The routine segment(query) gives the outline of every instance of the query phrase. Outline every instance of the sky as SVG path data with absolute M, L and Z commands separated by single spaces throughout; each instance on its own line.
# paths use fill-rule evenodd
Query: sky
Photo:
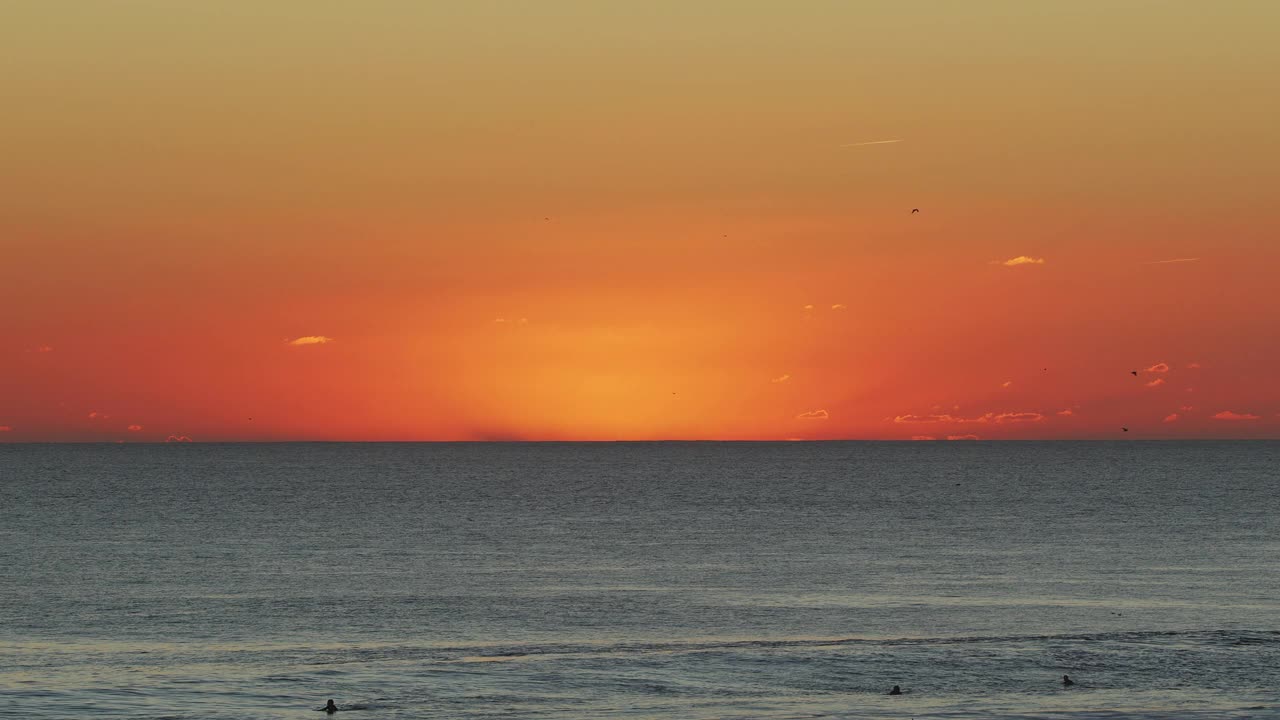
M 1279 219 L 1275 212 L 1280 177 L 1279 4 L 1268 0 L 877 1 L 421 2 L 10 0 L 0 17 L 0 441 L 446 440 L 1280 438 Z

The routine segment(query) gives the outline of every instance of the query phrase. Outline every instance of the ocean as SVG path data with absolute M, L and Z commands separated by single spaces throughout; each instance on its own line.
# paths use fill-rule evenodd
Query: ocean
M 718 719 L 741 718 L 1280 718 L 1280 442 L 797 442 L 793 443 L 600 443 L 0 445 L 0 716 L 20 718 L 314 718 L 329 697 L 351 718 Z

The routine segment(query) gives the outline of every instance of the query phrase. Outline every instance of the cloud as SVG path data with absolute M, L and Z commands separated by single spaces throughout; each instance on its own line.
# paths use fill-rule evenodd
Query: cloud
M 1163 419 L 1163 423 L 1172 423 L 1178 421 L 1180 417 L 1177 413 L 1172 413 L 1168 415 Z
M 133 432 L 137 432 L 143 430 L 143 426 L 136 424 L 132 424 L 127 427 L 127 431 Z
M 88 418 L 93 419 L 105 419 L 109 418 L 109 415 L 96 411 L 90 411 L 87 415 Z
M 169 435 L 164 442 L 169 443 L 189 443 L 194 441 L 190 437 L 183 435 Z
M 1036 412 L 1007 412 L 994 416 L 995 422 L 1003 424 L 1008 423 L 1041 422 L 1046 418 L 1043 414 Z
M 27 350 L 26 352 L 31 353 L 49 353 L 54 351 L 53 347 L 49 345 L 42 345 L 35 348 Z
M 1152 261 L 1141 263 L 1141 264 L 1146 265 L 1169 264 L 1195 262 L 1202 259 L 1198 257 L 1194 257 L 1190 258 L 1180 258 Z
M 831 310 L 836 311 L 843 310 L 847 309 L 847 305 L 840 303 L 836 303 L 831 306 Z
M 802 307 L 806 311 L 810 311 L 814 310 L 814 305 L 812 304 L 807 304 Z
M 1212 416 L 1214 420 L 1229 421 L 1250 421 L 1260 419 L 1260 416 L 1249 413 L 1238 413 L 1231 411 L 1222 411 Z
M 1014 257 L 1004 261 L 995 261 L 995 264 L 999 264 L 1008 267 L 1014 267 L 1024 265 L 1042 265 L 1046 262 L 1044 258 L 1034 258 L 1026 255 Z
M 330 337 L 319 335 L 321 336 L 307 336 L 299 337 L 295 339 L 287 341 L 290 346 L 301 346 L 325 344 L 335 341 Z
M 963 422 L 963 419 L 946 414 L 922 415 L 908 414 L 897 416 L 893 419 L 893 423 L 902 424 L 931 423 Z
M 1143 372 L 1152 373 L 1166 373 L 1170 371 L 1170 366 L 1166 363 L 1160 362 L 1144 369 Z
M 983 424 L 992 422 L 1002 424 L 1032 422 L 1040 422 L 1046 418 L 1043 414 L 1036 412 L 1005 412 L 1001 413 L 989 413 L 971 418 L 960 417 L 947 414 L 941 414 L 919 415 L 911 414 L 896 416 L 892 421 L 898 424 L 955 423 L 960 424 L 976 423 Z
M 966 434 L 962 435 L 949 435 L 945 438 L 950 441 L 975 440 L 980 440 L 979 436 L 972 434 Z
M 1184 405 L 1180 407 L 1180 410 L 1184 412 L 1190 412 L 1196 409 L 1192 406 L 1188 405 Z
M 499 318 L 494 318 L 493 323 L 498 324 L 503 324 L 507 322 L 508 321 L 504 318 L 499 317 Z
M 856 147 L 872 145 L 891 144 L 903 142 L 903 139 L 890 139 L 886 140 L 866 141 L 861 142 L 841 144 L 839 147 Z
M 1191 362 L 1187 367 L 1187 369 L 1201 369 L 1202 365 L 1198 362 Z
M 1001 387 L 1004 388 L 1008 388 L 1012 386 L 1013 382 L 1012 380 L 1009 380 L 1002 383 Z
M 910 440 L 917 441 L 933 441 L 937 439 L 936 437 L 928 435 L 913 435 Z
M 1158 378 L 1146 383 L 1146 387 L 1150 387 L 1153 388 L 1165 384 L 1165 380 L 1162 378 Z
M 770 379 L 770 383 L 785 383 L 792 377 L 788 374 L 784 374 L 778 377 Z
M 12 426 L 4 425 L 0 425 L 0 432 L 10 432 L 13 430 Z
M 1074 416 L 1075 412 L 1071 409 L 1064 409 L 1056 413 L 1057 415 L 1067 417 Z
M 803 420 L 825 421 L 829 419 L 829 413 L 824 409 L 811 411 L 802 413 L 796 416 L 796 419 Z

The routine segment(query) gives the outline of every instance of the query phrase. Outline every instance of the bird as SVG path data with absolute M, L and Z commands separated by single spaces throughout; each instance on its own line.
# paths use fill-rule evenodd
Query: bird
M 1130 371 L 1133 376 L 1137 377 L 1138 375 L 1138 371 L 1134 370 L 1132 371 Z
M 1129 428 L 1125 427 L 1122 427 L 1122 431 L 1125 432 L 1129 432 Z
M 911 214 L 916 214 L 920 212 L 918 208 L 913 208 L 911 212 Z
M 1062 680 L 1062 684 L 1065 686 L 1070 686 L 1076 684 L 1069 677 L 1068 675 L 1063 675 Z

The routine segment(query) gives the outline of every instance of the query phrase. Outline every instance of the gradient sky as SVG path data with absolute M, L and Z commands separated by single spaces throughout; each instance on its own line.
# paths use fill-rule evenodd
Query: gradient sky
M 1179 0 L 718 2 L 222 0 L 218 2 L 10 0 L 0 8 L 0 442 L 62 440 L 325 440 L 1280 437 L 1280 215 L 1280 92 L 1280 2 Z

